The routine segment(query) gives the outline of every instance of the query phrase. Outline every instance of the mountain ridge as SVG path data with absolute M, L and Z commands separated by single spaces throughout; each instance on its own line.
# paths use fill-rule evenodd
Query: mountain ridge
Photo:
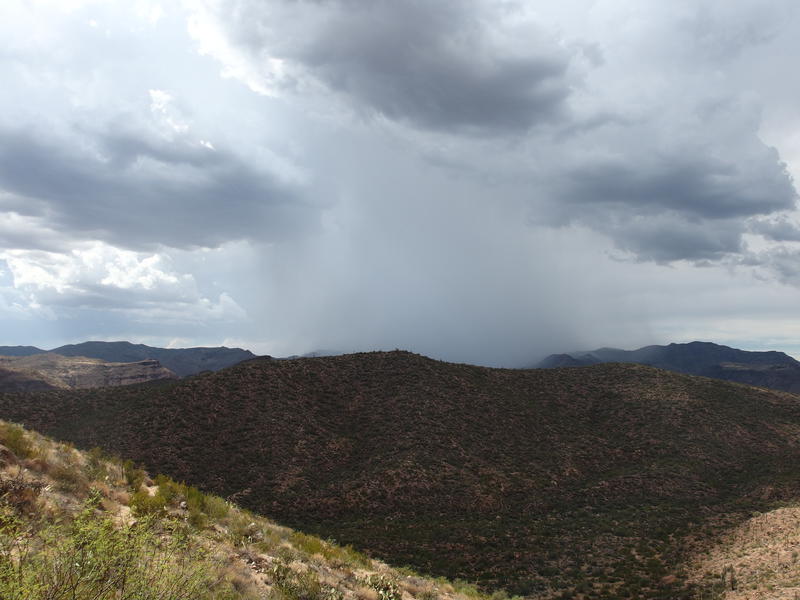
M 133 363 L 153 359 L 158 360 L 161 365 L 182 377 L 196 374 L 206 370 L 214 371 L 231 366 L 241 361 L 256 358 L 256 355 L 248 350 L 224 347 L 162 348 L 122 341 L 113 342 L 95 341 L 88 341 L 83 343 L 66 345 L 50 350 L 44 350 L 31 346 L 0 346 L 0 356 L 27 356 L 50 353 L 68 357 L 82 357 L 99 359 L 114 363 Z
M 629 351 L 613 348 L 601 348 L 594 350 L 550 355 L 538 363 L 535 368 L 571 367 L 613 362 L 642 364 L 675 372 L 708 377 L 796 393 L 800 393 L 800 362 L 780 351 L 747 351 L 709 342 L 696 341 L 682 344 L 652 345 Z

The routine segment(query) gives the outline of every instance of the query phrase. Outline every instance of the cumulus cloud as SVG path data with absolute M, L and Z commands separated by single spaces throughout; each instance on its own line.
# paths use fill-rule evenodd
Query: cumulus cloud
M 341 96 L 357 110 L 433 130 L 478 133 L 521 133 L 538 124 L 563 119 L 571 83 L 570 64 L 572 52 L 559 43 L 558 37 L 541 29 L 519 7 L 476 0 L 427 2 L 423 0 L 366 3 L 349 0 L 256 2 L 239 0 L 232 2 L 207 2 L 194 17 L 192 30 L 206 51 L 230 63 L 230 73 L 242 75 L 253 88 L 267 93 L 324 88 Z
M 11 276 L 11 282 L 17 296 L 25 297 L 31 306 L 46 306 L 56 310 L 68 309 L 97 310 L 120 312 L 151 320 L 162 320 L 166 317 L 175 320 L 219 320 L 236 321 L 246 318 L 246 314 L 228 294 L 222 293 L 216 302 L 200 294 L 193 276 L 189 274 L 179 274 L 170 268 L 166 259 L 158 254 L 148 255 L 115 248 L 99 242 L 72 250 L 69 254 L 36 250 L 8 250 L 0 253 Z
M 90 238 L 138 249 L 168 246 L 179 248 L 216 246 L 234 239 L 276 240 L 314 230 L 319 205 L 306 194 L 307 176 L 303 169 L 262 139 L 235 135 L 228 139 L 224 124 L 207 114 L 216 109 L 213 90 L 201 99 L 194 96 L 198 87 L 215 84 L 216 73 L 196 77 L 196 56 L 181 58 L 175 48 L 190 40 L 175 24 L 176 13 L 153 20 L 159 6 L 152 3 L 135 3 L 130 7 L 90 1 L 61 12 L 13 1 L 1 9 L 9 19 L 1 26 L 7 56 L 0 69 L 3 80 L 17 92 L 0 100 L 0 210 L 39 220 L 43 226 L 81 239 Z M 38 43 L 32 44 L 26 28 L 13 25 L 17 19 L 31 26 Z M 163 73 L 153 71 L 160 63 Z

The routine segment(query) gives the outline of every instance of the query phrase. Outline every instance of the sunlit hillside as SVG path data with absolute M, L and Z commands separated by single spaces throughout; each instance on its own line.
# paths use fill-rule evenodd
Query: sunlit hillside
M 161 476 L 153 478 L 131 462 L 109 457 L 97 449 L 84 453 L 7 422 L 0 422 L 0 597 L 4 600 L 265 600 L 473 600 L 486 598 L 471 585 L 424 578 L 407 569 L 394 569 L 355 550 L 283 527 L 268 519 L 238 507 L 232 500 L 206 494 L 195 488 Z M 494 600 L 505 598 L 504 594 L 494 594 Z

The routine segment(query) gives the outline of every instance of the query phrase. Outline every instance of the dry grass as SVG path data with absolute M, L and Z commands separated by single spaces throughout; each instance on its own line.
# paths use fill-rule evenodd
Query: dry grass
M 372 588 L 365 586 L 359 586 L 354 590 L 357 600 L 379 600 L 379 595 L 377 591 Z
M 129 505 L 136 496 L 149 498 L 159 510 L 146 517 L 160 519 L 162 536 L 186 536 L 202 548 L 218 570 L 213 579 L 222 582 L 224 600 L 381 600 L 381 594 L 366 582 L 403 581 L 403 599 L 421 598 L 431 600 L 435 582 L 419 577 L 403 577 L 381 562 L 372 560 L 357 552 L 290 529 L 224 501 L 163 477 L 153 480 L 145 474 L 126 477 L 126 469 L 118 459 L 100 457 L 97 453 L 86 454 L 0 421 L 0 430 L 12 433 L 14 444 L 30 458 L 22 460 L 6 446 L 0 446 L 0 506 L 39 523 L 50 521 L 68 522 L 85 512 L 89 496 L 98 518 L 110 519 L 119 528 L 130 527 L 137 519 L 146 518 Z M 442 600 L 467 600 L 467 596 L 454 592 L 451 586 L 443 586 L 450 589 Z
M 757 514 L 724 536 L 711 549 L 697 554 L 692 565 L 692 579 L 713 589 L 718 598 L 726 600 L 796 600 L 800 595 L 800 505 L 778 509 L 762 514 Z

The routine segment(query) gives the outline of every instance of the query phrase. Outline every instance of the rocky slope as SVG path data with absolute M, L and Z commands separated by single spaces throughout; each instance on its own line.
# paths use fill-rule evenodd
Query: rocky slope
M 0 356 L 0 367 L 8 376 L 0 380 L 0 390 L 12 392 L 62 388 L 67 389 L 80 389 L 129 385 L 178 378 L 175 374 L 162 366 L 155 359 L 129 363 L 109 363 L 102 360 L 83 357 L 67 357 L 49 353 L 17 357 Z
M 162 476 L 153 479 L 130 463 L 105 456 L 96 449 L 86 454 L 0 420 L 0 596 L 5 600 L 64 599 L 77 600 L 488 600 L 472 586 L 424 578 L 412 572 L 397 570 L 358 552 L 282 526 L 224 500 Z M 504 600 L 504 594 L 490 600 Z
M 654 345 L 631 351 L 609 348 L 603 348 L 592 351 L 550 355 L 535 366 L 539 368 L 547 368 L 588 365 L 613 362 L 642 364 L 677 372 L 715 378 L 796 393 L 800 393 L 800 362 L 781 352 L 774 351 L 760 352 L 745 351 L 708 342 L 692 342 L 684 344 Z
M 795 466 L 800 458 L 800 397 L 635 365 L 612 364 L 570 369 L 507 370 L 443 363 L 400 351 L 284 361 L 257 360 L 157 388 L 134 387 L 0 397 L 0 414 L 85 447 L 100 446 L 140 461 L 152 468 L 224 495 L 239 494 L 248 507 L 428 572 L 479 581 L 488 588 L 501 586 L 536 597 L 690 598 L 693 593 L 684 564 L 690 536 L 713 534 L 720 519 L 732 526 L 752 512 L 795 497 L 800 490 Z
M 796 502 L 764 513 L 755 512 L 751 517 L 722 535 L 711 544 L 705 544 L 700 547 L 689 564 L 690 578 L 706 591 L 708 597 L 724 600 L 794 600 L 800 596 L 800 507 Z

